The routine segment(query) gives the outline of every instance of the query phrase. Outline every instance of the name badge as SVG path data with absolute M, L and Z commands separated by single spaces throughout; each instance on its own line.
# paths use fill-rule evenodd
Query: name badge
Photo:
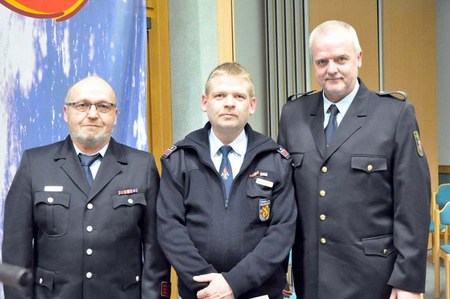
M 272 188 L 274 183 L 271 181 L 265 180 L 267 179 L 257 178 L 256 181 L 257 184 L 271 188 Z
M 44 189 L 45 192 L 62 192 L 63 190 L 63 186 L 45 186 Z

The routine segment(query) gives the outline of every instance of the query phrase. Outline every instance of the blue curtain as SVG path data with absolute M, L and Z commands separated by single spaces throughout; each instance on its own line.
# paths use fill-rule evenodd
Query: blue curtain
M 69 133 L 63 117 L 63 105 L 67 89 L 75 82 L 91 74 L 97 74 L 109 82 L 117 93 L 119 111 L 118 122 L 113 133 L 114 138 L 118 141 L 143 150 L 147 150 L 146 89 L 146 29 L 145 0 L 112 1 L 98 0 L 90 0 L 78 13 L 68 20 L 57 22 L 51 19 L 36 19 L 18 14 L 0 5 L 0 156 L 1 189 L 0 211 L 3 215 L 4 200 L 24 150 L 33 147 L 44 145 L 64 139 Z

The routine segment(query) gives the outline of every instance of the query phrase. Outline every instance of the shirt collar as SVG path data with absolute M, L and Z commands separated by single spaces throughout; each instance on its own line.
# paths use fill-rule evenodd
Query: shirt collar
M 336 105 L 338 109 L 340 114 L 343 116 L 345 115 L 355 97 L 359 89 L 360 84 L 359 84 L 358 80 L 356 80 L 356 84 L 352 92 L 345 97 L 340 101 L 336 103 L 334 103 L 330 101 L 326 98 L 325 92 L 323 90 L 324 108 L 324 114 L 326 114 L 328 110 L 328 109 L 332 104 Z
M 94 155 L 98 153 L 100 153 L 102 158 L 103 156 L 104 158 L 107 149 L 109 145 L 109 142 L 104 146 L 97 152 L 92 155 Z M 81 153 L 84 154 L 75 144 L 75 143 L 72 142 L 76 152 L 77 156 Z M 91 155 L 90 155 L 88 156 L 93 156 Z
M 240 156 L 244 156 L 246 152 L 248 140 L 248 138 L 245 132 L 245 130 L 242 130 L 242 131 L 236 139 L 230 144 L 229 145 L 233 148 L 233 152 L 238 155 Z M 209 132 L 209 138 L 210 152 L 211 156 L 217 155 L 220 148 L 220 147 L 224 145 L 218 138 L 214 133 L 212 129 L 210 129 Z

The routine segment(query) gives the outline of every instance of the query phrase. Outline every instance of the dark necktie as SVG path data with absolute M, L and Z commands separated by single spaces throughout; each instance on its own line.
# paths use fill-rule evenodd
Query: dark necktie
M 232 149 L 232 147 L 230 146 L 221 146 L 220 150 L 222 154 L 222 159 L 219 171 L 221 177 L 225 188 L 226 196 L 226 205 L 227 207 L 228 199 L 229 195 L 233 178 L 232 170 L 230 162 L 228 158 L 228 155 Z
M 327 112 L 330 112 L 330 117 L 327 125 L 325 129 L 325 134 L 327 146 L 330 144 L 336 130 L 338 126 L 337 121 L 337 117 L 336 117 L 339 112 L 339 111 L 336 105 L 332 104 L 329 108 Z
M 92 173 L 90 169 L 90 167 L 95 161 L 101 157 L 101 154 L 99 153 L 95 155 L 91 156 L 90 156 L 80 153 L 79 156 L 79 158 L 86 176 L 89 186 L 92 186 L 93 181 L 94 181 Z

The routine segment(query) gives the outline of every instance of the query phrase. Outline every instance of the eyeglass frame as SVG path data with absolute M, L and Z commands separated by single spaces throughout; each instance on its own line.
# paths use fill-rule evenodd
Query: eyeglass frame
M 97 112 L 106 114 L 110 112 L 111 108 L 113 108 L 117 106 L 116 104 L 105 101 L 100 102 L 96 103 L 90 103 L 86 101 L 79 101 L 75 102 L 71 102 L 65 103 L 66 106 L 73 107 L 79 112 L 81 113 L 85 113 L 91 110 L 92 105 L 94 105 Z M 87 109 L 83 111 L 84 110 L 79 110 L 76 106 L 77 104 L 81 104 L 79 103 L 84 103 L 87 105 Z M 108 107 L 108 111 L 102 112 L 104 111 L 99 110 L 99 107 L 96 105 L 104 105 Z

